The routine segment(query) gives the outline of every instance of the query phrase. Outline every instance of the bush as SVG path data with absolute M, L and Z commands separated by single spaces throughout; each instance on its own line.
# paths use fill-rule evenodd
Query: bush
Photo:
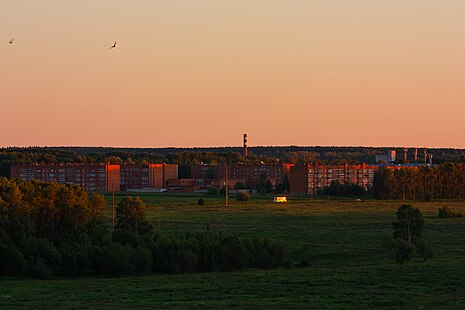
M 393 243 L 392 244 L 391 252 L 393 257 L 396 261 L 397 263 L 402 264 L 407 260 L 409 260 L 411 255 L 413 251 L 413 248 L 411 244 L 410 244 L 406 241 L 402 239 L 394 239 Z
M 151 251 L 149 249 L 142 247 L 137 247 L 132 251 L 130 261 L 131 259 L 131 262 L 134 267 L 134 272 L 136 275 L 140 275 L 148 273 L 151 272 L 153 259 Z
M 222 243 L 218 249 L 218 260 L 221 271 L 226 271 L 241 270 L 245 268 L 248 261 L 248 252 L 243 246 L 238 238 L 232 237 L 228 238 L 224 239 L 223 238 Z
M 426 244 L 424 240 L 420 240 L 416 243 L 416 247 L 417 253 L 425 260 L 423 261 L 427 261 L 427 259 L 429 259 L 433 257 L 433 252 L 431 248 Z
M 138 234 L 133 232 L 126 229 L 120 229 L 115 231 L 114 230 L 112 237 L 113 241 L 124 245 L 130 244 L 133 248 L 138 246 L 140 242 L 140 238 Z
M 199 197 L 197 204 L 202 206 L 206 204 L 205 203 L 204 199 L 200 198 Z
M 438 211 L 438 217 L 441 218 L 451 218 L 458 217 L 462 217 L 464 216 L 460 213 L 457 213 L 453 211 L 453 210 L 446 206 L 442 207 L 444 208 L 439 208 Z
M 244 192 L 242 191 L 237 193 L 237 198 L 236 196 L 237 201 L 241 201 L 245 202 L 249 200 L 250 200 L 250 194 L 248 192 Z
M 27 264 L 22 253 L 18 249 L 12 245 L 3 243 L 0 242 L 0 275 L 13 276 L 17 276 L 22 275 L 25 271 Z
M 383 248 L 390 251 L 392 257 L 397 263 L 402 264 L 407 260 L 409 259 L 413 251 L 413 248 L 411 244 L 401 238 L 395 239 L 390 238 L 386 236 L 384 236 L 382 244 Z
M 427 190 L 424 195 L 424 200 L 428 202 L 431 201 L 432 201 L 433 197 L 433 195 L 431 191 Z
M 197 265 L 198 257 L 193 251 L 186 249 L 185 251 L 184 249 L 178 251 L 176 256 L 178 261 L 177 268 L 181 273 L 191 273 L 199 271 Z
M 33 277 L 41 279 L 47 279 L 53 276 L 53 272 L 50 268 L 46 266 L 45 262 L 40 257 L 32 267 L 31 273 Z
M 96 267 L 97 271 L 101 274 L 117 276 L 132 274 L 134 271 L 134 266 L 130 263 L 131 249 L 133 249 L 129 246 L 124 246 L 118 243 L 112 243 L 99 250 L 96 256 Z
M 212 187 L 208 188 L 208 195 L 210 195 L 214 196 L 218 195 L 218 190 L 215 188 Z

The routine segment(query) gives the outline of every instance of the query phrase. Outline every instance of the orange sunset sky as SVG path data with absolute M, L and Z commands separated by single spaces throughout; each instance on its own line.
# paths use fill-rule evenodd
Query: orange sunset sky
M 225 146 L 242 145 L 242 133 L 249 133 L 249 145 L 333 145 L 465 147 L 465 1 L 461 0 L 229 0 L 144 0 L 52 0 L 0 0 L 0 146 L 62 145 L 156 147 Z M 115 40 L 118 47 L 109 49 Z

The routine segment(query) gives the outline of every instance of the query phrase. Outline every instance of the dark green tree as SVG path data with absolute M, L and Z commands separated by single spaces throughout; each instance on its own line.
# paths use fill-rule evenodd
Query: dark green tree
M 393 235 L 394 239 L 402 238 L 410 244 L 415 243 L 415 241 L 421 239 L 424 228 L 424 222 L 421 211 L 417 208 L 414 208 L 410 205 L 402 205 L 396 212 L 397 221 L 393 221 L 394 231 Z
M 134 233 L 141 233 L 145 232 L 149 229 L 149 225 L 146 220 L 145 209 L 145 204 L 139 197 L 135 197 L 127 196 L 120 201 L 116 210 L 116 230 L 128 230 Z

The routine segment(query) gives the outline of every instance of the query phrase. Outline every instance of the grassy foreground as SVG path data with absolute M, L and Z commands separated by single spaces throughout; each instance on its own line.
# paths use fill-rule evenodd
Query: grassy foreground
M 398 308 L 421 309 L 441 308 L 460 309 L 465 307 L 465 218 L 441 219 L 437 217 L 438 208 L 447 205 L 455 211 L 465 213 L 465 203 L 456 201 L 411 203 L 422 210 L 425 221 L 425 238 L 434 250 L 435 258 L 425 263 L 417 256 L 404 265 L 394 264 L 380 246 L 382 236 L 391 234 L 395 211 L 402 202 L 396 201 L 334 201 L 293 198 L 287 205 L 269 203 L 271 197 L 258 197 L 246 203 L 233 202 L 229 208 L 223 208 L 221 199 L 206 197 L 207 206 L 197 206 L 198 195 L 142 195 L 147 205 L 147 215 L 163 234 L 180 234 L 204 230 L 230 232 L 243 236 L 259 236 L 279 241 L 285 245 L 293 262 L 307 261 L 309 267 L 263 271 L 249 270 L 242 272 L 175 275 L 154 275 L 136 278 L 87 278 L 40 280 L 0 278 L 0 308 L 195 308 L 382 308 Z M 108 207 L 108 217 L 112 213 Z

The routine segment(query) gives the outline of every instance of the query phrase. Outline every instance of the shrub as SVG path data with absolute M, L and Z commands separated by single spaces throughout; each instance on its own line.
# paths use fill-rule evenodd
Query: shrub
M 210 195 L 214 196 L 218 195 L 218 190 L 215 188 L 212 187 L 208 188 L 208 195 Z
M 431 201 L 432 201 L 433 197 L 433 193 L 431 191 L 427 190 L 424 195 L 424 200 L 428 202 Z
M 439 218 L 449 218 L 453 217 L 453 212 L 449 207 L 445 206 L 443 208 L 439 208 L 438 210 L 438 214 Z
M 22 275 L 24 272 L 27 264 L 22 253 L 18 249 L 12 245 L 0 242 L 0 275 L 15 276 Z
M 32 272 L 34 277 L 42 278 L 47 277 L 53 275 L 55 270 L 59 269 L 61 262 L 61 254 L 57 249 L 51 242 L 46 239 L 40 238 L 30 238 L 28 242 L 27 247 L 23 249 L 23 253 L 28 258 L 30 266 L 34 266 Z M 45 267 L 41 268 L 43 264 Z
M 438 211 L 438 217 L 441 218 L 451 218 L 458 217 L 462 217 L 464 216 L 460 213 L 457 213 L 455 212 L 450 208 L 446 206 L 442 207 L 444 208 L 439 208 Z
M 126 229 L 120 229 L 113 232 L 112 238 L 114 242 L 117 242 L 123 245 L 127 245 L 128 244 L 132 246 L 132 247 L 136 247 L 139 245 L 140 241 L 139 235 L 136 233 Z
M 124 246 L 118 243 L 112 243 L 99 250 L 96 256 L 96 268 L 99 273 L 107 275 L 119 276 L 123 275 L 132 274 L 134 271 L 134 266 L 130 263 L 131 249 L 133 249 L 129 246 Z
M 412 254 L 413 250 L 413 248 L 411 244 L 404 240 L 399 238 L 400 239 L 394 239 L 393 243 L 392 244 L 391 252 L 393 257 L 396 261 L 397 263 L 402 264 L 407 260 L 410 259 L 410 255 Z
M 153 259 L 151 251 L 149 249 L 142 247 L 137 247 L 132 251 L 130 259 L 132 264 L 134 267 L 134 272 L 136 275 L 140 275 L 148 273 L 151 272 Z
M 53 272 L 50 268 L 46 266 L 45 262 L 40 257 L 32 267 L 31 273 L 33 277 L 41 279 L 47 279 L 53 276 Z
M 202 206 L 206 204 L 205 203 L 204 199 L 200 198 L 199 197 L 197 204 Z
M 390 251 L 392 257 L 397 263 L 402 264 L 407 260 L 409 259 L 413 251 L 413 249 L 412 245 L 403 239 L 401 238 L 393 239 L 387 236 L 383 237 L 382 247 L 385 249 Z
M 178 264 L 177 269 L 182 273 L 191 273 L 199 271 L 197 265 L 198 257 L 193 251 L 187 249 L 178 251 L 176 257 L 177 255 Z
M 243 246 L 238 238 L 230 237 L 223 240 L 221 245 L 218 249 L 218 259 L 220 270 L 225 271 L 241 270 L 241 269 L 245 268 L 248 260 L 248 252 Z
M 415 243 L 417 252 L 424 260 L 425 262 L 428 259 L 433 257 L 433 252 L 431 248 L 426 244 L 424 240 L 419 240 L 416 244 Z
M 249 200 L 250 198 L 250 194 L 247 192 L 242 192 L 242 191 L 237 193 L 237 198 L 236 196 L 237 201 L 241 201 L 245 202 Z

